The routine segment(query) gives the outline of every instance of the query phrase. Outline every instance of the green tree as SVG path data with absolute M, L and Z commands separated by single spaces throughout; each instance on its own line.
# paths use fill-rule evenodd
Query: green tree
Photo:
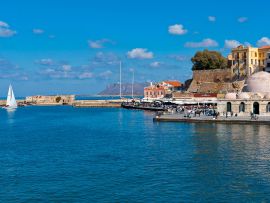
M 57 98 L 56 96 L 56 101 L 58 104 L 61 100 L 61 97 L 59 96 Z
M 206 50 L 196 52 L 196 53 L 192 58 L 191 60 L 193 64 L 192 70 L 203 70 L 220 69 L 224 69 L 228 67 L 228 62 L 226 58 L 222 56 L 220 52 L 214 51 L 210 51 L 206 49 Z

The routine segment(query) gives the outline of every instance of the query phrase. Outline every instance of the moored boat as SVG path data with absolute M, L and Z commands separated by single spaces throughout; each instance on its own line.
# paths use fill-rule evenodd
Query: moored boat
M 146 106 L 141 104 L 133 103 L 122 103 L 121 106 L 122 108 L 131 109 L 143 110 L 154 111 L 165 111 L 166 109 L 164 107 L 160 106 Z

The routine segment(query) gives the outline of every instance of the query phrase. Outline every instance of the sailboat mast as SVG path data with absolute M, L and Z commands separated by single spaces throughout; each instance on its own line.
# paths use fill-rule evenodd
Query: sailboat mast
M 119 92 L 120 100 L 122 97 L 122 87 L 121 89 L 122 83 L 122 63 L 121 60 L 119 65 L 120 65 L 119 69 L 120 68 L 119 72 L 120 70 L 119 78 L 120 76 L 119 81 L 119 87 L 120 85 L 119 89 L 120 87 Z
M 133 71 L 132 84 L 132 98 L 134 98 L 134 69 Z

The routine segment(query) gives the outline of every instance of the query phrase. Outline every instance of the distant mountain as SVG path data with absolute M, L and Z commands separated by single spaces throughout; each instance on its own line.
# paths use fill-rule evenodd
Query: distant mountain
M 98 95 L 119 95 L 119 91 L 120 87 L 119 84 L 114 83 L 116 84 L 111 84 L 107 86 L 105 90 L 101 91 Z M 144 93 L 144 87 L 149 86 L 149 84 L 147 83 L 134 83 L 134 95 L 139 96 L 143 95 Z M 128 83 L 124 83 L 126 84 L 122 84 L 122 95 L 131 95 L 132 93 L 132 84 Z

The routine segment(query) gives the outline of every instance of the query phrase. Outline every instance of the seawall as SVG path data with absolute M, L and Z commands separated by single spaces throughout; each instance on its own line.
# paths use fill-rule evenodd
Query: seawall
M 120 108 L 121 106 L 121 102 L 122 104 L 123 100 L 76 100 L 75 102 L 74 100 L 73 106 L 76 107 L 109 107 Z
M 257 120 L 251 120 L 251 118 L 247 116 L 245 117 L 227 117 L 229 118 L 223 117 L 218 117 L 217 119 L 213 119 L 213 117 L 209 116 L 193 117 L 189 118 L 183 117 L 183 115 L 172 114 L 164 115 L 157 116 L 153 118 L 153 121 L 158 122 L 176 122 L 195 123 L 214 123 L 233 124 L 265 124 L 269 125 L 270 123 L 270 117 L 264 116 L 259 117 Z
M 70 103 L 65 104 L 61 103 L 51 102 L 52 101 L 44 102 L 30 103 L 31 105 L 36 106 L 56 106 L 67 105 L 75 107 L 103 107 L 120 108 L 122 103 L 123 102 L 127 100 L 122 99 L 124 100 L 117 99 L 119 100 L 76 100 Z M 6 104 L 6 100 L 0 100 L 0 106 L 4 106 Z M 22 104 L 26 102 L 26 100 L 17 100 L 17 103 L 20 104 L 20 103 Z
M 0 100 L 0 106 L 5 106 L 6 104 L 6 100 Z M 17 103 L 24 103 L 25 100 L 17 100 Z

